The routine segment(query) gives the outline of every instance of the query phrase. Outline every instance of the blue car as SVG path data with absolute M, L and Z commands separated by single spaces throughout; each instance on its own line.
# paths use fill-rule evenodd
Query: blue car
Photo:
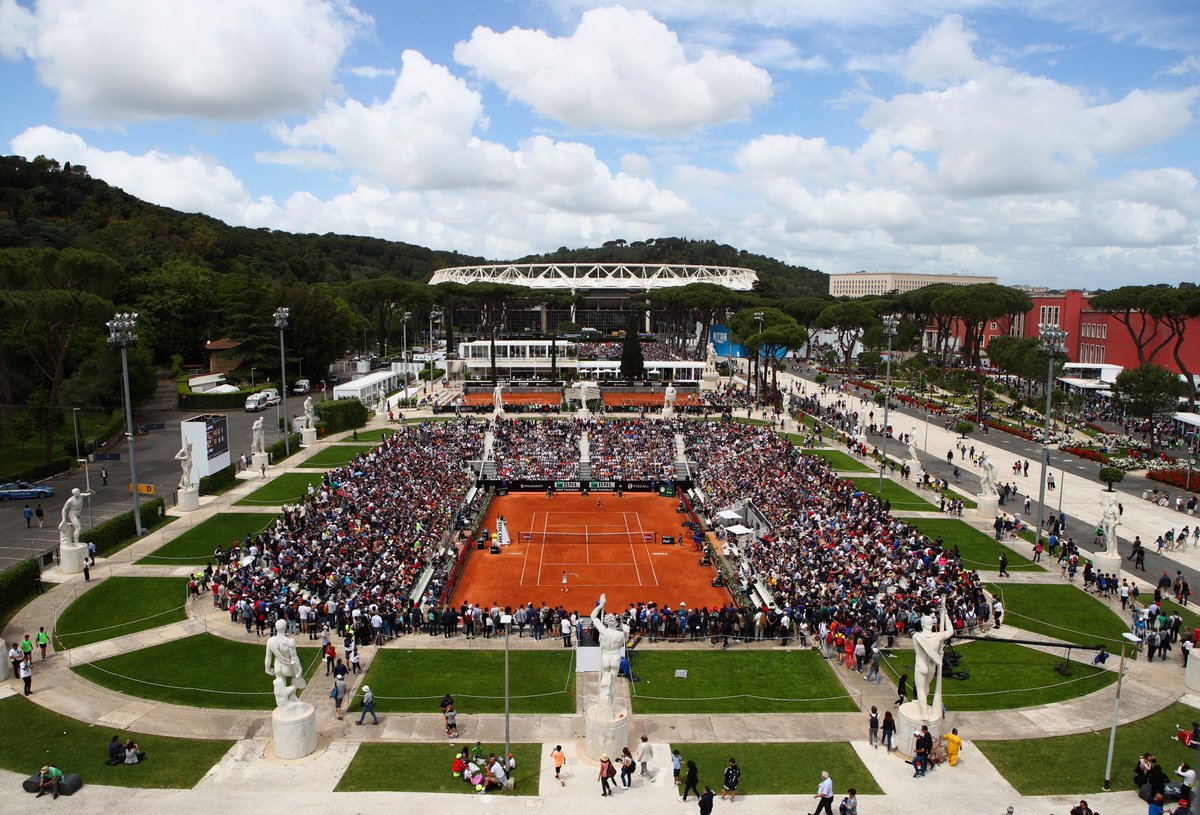
M 46 498 L 55 495 L 55 487 L 47 485 L 34 485 L 24 481 L 0 484 L 0 501 Z

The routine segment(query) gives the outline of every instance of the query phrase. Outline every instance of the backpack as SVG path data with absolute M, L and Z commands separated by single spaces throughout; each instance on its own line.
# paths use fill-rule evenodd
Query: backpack
M 839 815 L 847 815 L 849 808 L 849 798 L 843 798 L 839 805 Z

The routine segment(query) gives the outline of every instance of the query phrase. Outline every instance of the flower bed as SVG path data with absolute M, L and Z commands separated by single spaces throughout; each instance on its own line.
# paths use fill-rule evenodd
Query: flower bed
M 1089 460 L 1103 464 L 1107 464 L 1111 462 L 1111 457 L 1102 453 L 1097 449 L 1074 446 L 1064 446 L 1059 448 L 1064 452 Z
M 1005 424 L 989 418 L 985 423 L 990 428 L 997 429 L 1019 437 L 1032 442 L 1034 438 L 1032 434 L 1017 427 Z
M 1160 470 L 1150 470 L 1147 474 L 1147 478 L 1181 489 L 1186 489 L 1193 492 L 1200 491 L 1200 471 L 1192 471 L 1190 483 L 1184 484 L 1188 473 L 1185 469 Z

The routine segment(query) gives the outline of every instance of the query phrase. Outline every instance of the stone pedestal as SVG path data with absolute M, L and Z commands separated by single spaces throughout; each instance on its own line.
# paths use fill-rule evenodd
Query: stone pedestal
M 920 731 L 922 725 L 927 726 L 935 742 L 940 738 L 944 721 L 940 716 L 931 711 L 929 717 L 922 716 L 916 701 L 910 701 L 900 705 L 895 719 L 897 727 L 894 738 L 894 746 L 900 754 L 911 759 L 913 754 L 914 734 Z
M 1184 683 L 1185 687 L 1194 692 L 1200 693 L 1200 650 L 1189 656 L 1188 663 L 1185 670 Z
M 629 743 L 629 714 L 622 708 L 610 708 L 605 705 L 594 704 L 586 709 L 585 716 L 586 753 L 593 759 L 598 760 L 602 754 L 606 754 L 614 760 Z
M 60 545 L 59 553 L 60 557 L 60 570 L 65 574 L 77 574 L 82 572 L 84 560 L 87 554 L 87 547 L 84 545 L 72 545 Z
M 589 419 L 591 417 L 591 413 L 589 409 L 585 406 L 581 405 L 581 407 L 577 409 L 576 414 L 576 418 L 583 420 Z
M 316 708 L 308 703 L 299 702 L 286 709 L 276 708 L 272 713 L 272 727 L 274 752 L 280 759 L 300 759 L 312 754 L 317 748 L 317 721 Z
M 1104 574 L 1120 574 L 1123 559 L 1119 556 L 1108 556 L 1102 553 L 1097 553 L 1091 557 L 1093 568 Z
M 975 496 L 974 500 L 977 504 L 976 512 L 979 517 L 993 520 L 997 517 L 999 510 L 999 500 L 997 496 Z
M 269 454 L 262 452 L 254 452 L 251 457 L 251 468 L 256 471 L 261 471 L 263 465 L 269 466 Z
M 662 410 L 661 415 L 663 419 L 669 419 L 674 417 L 675 412 L 673 407 L 664 407 Z
M 199 497 L 198 488 L 191 488 L 187 489 L 182 489 L 177 492 L 177 499 L 176 508 L 181 511 L 188 512 L 199 509 Z
M 705 371 L 702 376 L 700 391 L 714 391 L 718 389 L 719 383 L 719 375 L 714 371 Z
M 302 446 L 307 447 L 314 445 L 317 441 L 317 432 L 315 428 L 310 428 L 306 427 L 301 430 L 301 442 Z

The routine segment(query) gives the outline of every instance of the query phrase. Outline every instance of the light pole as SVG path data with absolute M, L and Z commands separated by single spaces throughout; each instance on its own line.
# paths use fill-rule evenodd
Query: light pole
M 1046 402 L 1038 510 L 1038 523 L 1035 533 L 1035 542 L 1042 537 L 1045 507 L 1044 503 L 1048 468 L 1050 457 L 1049 444 L 1054 365 L 1055 358 L 1066 353 L 1065 342 L 1068 332 L 1051 323 L 1041 323 L 1039 327 L 1039 351 L 1048 356 L 1048 369 L 1046 387 Z
M 256 369 L 253 365 L 251 369 L 252 387 L 252 391 L 255 387 L 255 375 Z
M 77 461 L 81 459 L 80 449 L 79 428 L 79 422 L 78 418 L 80 409 L 77 407 L 72 408 L 75 440 L 76 456 Z
M 1126 653 L 1126 647 L 1128 643 L 1139 644 L 1142 640 L 1129 632 L 1124 632 L 1122 636 L 1121 649 L 1121 656 L 1115 695 L 1113 713 L 1113 718 L 1110 732 L 1103 786 L 1106 791 L 1111 789 L 1111 775 L 1116 734 L 1118 723 L 1120 704 L 1122 681 L 1125 667 Z
M 136 342 L 137 313 L 118 313 L 106 325 L 109 331 L 108 343 L 120 348 L 122 363 L 124 408 L 126 416 L 126 434 L 129 447 L 130 470 L 132 485 L 132 500 L 136 534 L 141 537 L 145 532 L 141 520 L 139 490 L 136 467 L 133 418 L 127 358 L 128 346 Z
M 430 318 L 428 359 L 429 367 L 429 387 L 432 394 L 433 386 L 434 355 L 436 344 L 434 338 L 434 322 L 442 317 L 442 311 L 436 307 L 430 311 L 429 319 Z M 449 352 L 449 348 L 447 348 L 447 356 Z
M 287 394 L 284 332 L 288 325 L 289 309 L 285 307 L 279 307 L 274 313 L 275 324 L 279 331 L 280 339 L 281 371 L 281 395 L 284 425 L 285 456 L 290 456 L 290 435 L 289 419 L 287 409 Z
M 884 397 L 883 439 L 882 458 L 879 475 L 879 490 L 882 497 L 884 472 L 887 467 L 887 445 L 890 434 L 888 422 L 889 418 L 890 396 L 890 376 L 892 340 L 896 332 L 899 321 L 898 317 L 892 314 L 882 316 L 883 330 L 887 343 L 887 352 Z
M 756 407 L 761 407 L 761 379 L 762 349 L 760 344 L 756 357 L 755 364 L 756 368 L 755 385 L 755 389 Z M 753 317 L 757 323 L 758 327 L 758 333 L 761 335 L 763 329 L 764 317 L 764 313 L 760 311 L 754 312 Z
M 510 744 L 510 697 L 509 674 L 509 635 L 513 616 L 509 613 L 503 613 L 500 618 L 500 622 L 504 626 L 505 636 L 504 686 L 505 712 L 505 748 L 502 760 L 506 762 L 511 749 Z
M 87 459 L 81 456 L 79 425 L 79 419 L 78 419 L 80 408 L 72 408 L 75 437 L 76 457 L 77 463 L 82 467 L 85 473 L 85 499 L 88 505 L 89 519 L 89 527 L 94 526 L 92 519 L 92 513 L 90 497 L 91 492 L 90 487 L 90 476 L 87 465 Z
M 303 362 L 303 358 L 301 356 L 298 360 L 298 379 L 303 377 L 302 366 Z
M 411 312 L 405 311 L 402 318 L 403 336 L 403 344 L 402 357 L 404 365 L 404 381 L 407 397 L 407 389 L 409 382 L 409 364 L 407 348 L 407 324 L 412 316 Z

